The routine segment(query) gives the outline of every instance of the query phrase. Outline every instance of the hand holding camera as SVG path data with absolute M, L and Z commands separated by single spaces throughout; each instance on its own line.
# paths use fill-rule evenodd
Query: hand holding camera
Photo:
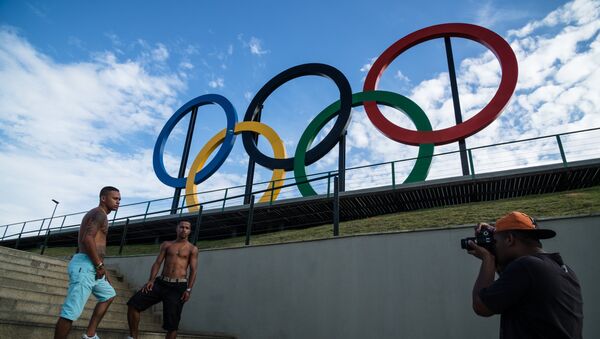
M 491 254 L 495 256 L 495 240 L 493 236 L 495 229 L 494 227 L 486 223 L 479 223 L 475 228 L 475 237 L 468 237 L 461 240 L 461 248 L 467 250 L 469 254 L 475 255 L 476 257 L 480 258 L 486 253 L 482 253 L 482 248 L 486 250 Z

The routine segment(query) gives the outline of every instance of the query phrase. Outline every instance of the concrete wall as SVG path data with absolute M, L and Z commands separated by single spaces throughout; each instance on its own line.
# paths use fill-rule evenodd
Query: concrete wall
M 471 227 L 439 230 L 347 237 L 335 239 L 222 250 L 207 250 L 200 253 L 198 279 L 190 302 L 183 308 L 182 329 L 233 333 L 244 339 L 323 338 L 494 338 L 498 336 L 499 316 L 484 319 L 473 314 L 471 307 L 471 291 L 480 262 L 459 248 L 459 239 L 472 235 Z M 583 290 L 584 306 L 584 338 L 600 338 L 600 290 L 600 265 L 596 262 L 600 256 L 600 216 L 543 220 L 540 226 L 558 231 L 557 238 L 544 241 L 546 251 L 558 251 L 579 276 Z M 147 280 L 154 257 L 140 256 L 106 259 L 106 263 L 118 267 L 129 280 L 140 286 Z

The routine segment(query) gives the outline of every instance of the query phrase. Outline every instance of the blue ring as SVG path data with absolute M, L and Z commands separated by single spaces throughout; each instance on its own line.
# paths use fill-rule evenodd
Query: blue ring
M 161 182 L 169 186 L 176 188 L 185 188 L 187 178 L 175 178 L 169 175 L 166 171 L 163 160 L 163 155 L 166 141 L 171 132 L 179 121 L 194 108 L 210 104 L 218 104 L 224 109 L 227 120 L 227 129 L 225 138 L 219 150 L 214 157 L 201 171 L 197 173 L 194 179 L 195 184 L 199 184 L 208 178 L 217 171 L 219 167 L 223 164 L 233 148 L 236 136 L 234 133 L 234 129 L 237 122 L 237 113 L 231 102 L 223 96 L 216 94 L 207 94 L 192 99 L 175 112 L 162 129 L 158 137 L 154 148 L 153 159 L 153 165 L 155 173 Z

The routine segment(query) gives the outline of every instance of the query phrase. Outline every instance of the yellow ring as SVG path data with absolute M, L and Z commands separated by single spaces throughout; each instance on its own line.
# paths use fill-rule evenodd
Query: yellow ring
M 193 162 L 186 180 L 186 204 L 190 212 L 194 212 L 198 211 L 197 187 L 194 183 L 194 178 L 197 172 L 201 170 L 209 157 L 212 153 L 224 140 L 226 133 L 226 129 L 223 129 L 209 140 L 197 155 Z M 258 133 L 264 136 L 272 146 L 275 158 L 282 159 L 286 158 L 286 152 L 283 142 L 276 132 L 269 126 L 259 122 L 249 121 L 244 121 L 235 125 L 234 134 L 239 134 L 244 131 L 249 131 Z M 275 200 L 280 192 L 281 188 L 271 190 L 274 183 L 283 180 L 285 176 L 285 170 L 281 169 L 277 169 L 273 171 L 270 183 L 268 187 L 269 190 L 264 193 L 259 202 L 267 202 Z

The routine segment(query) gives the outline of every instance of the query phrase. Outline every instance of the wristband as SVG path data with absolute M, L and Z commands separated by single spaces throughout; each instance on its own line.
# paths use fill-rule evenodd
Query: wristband
M 187 292 L 191 292 L 192 289 L 191 288 L 187 288 L 186 290 Z
M 100 263 L 94 267 L 96 268 L 94 269 L 98 270 L 102 269 L 104 266 L 104 265 L 102 262 Z

